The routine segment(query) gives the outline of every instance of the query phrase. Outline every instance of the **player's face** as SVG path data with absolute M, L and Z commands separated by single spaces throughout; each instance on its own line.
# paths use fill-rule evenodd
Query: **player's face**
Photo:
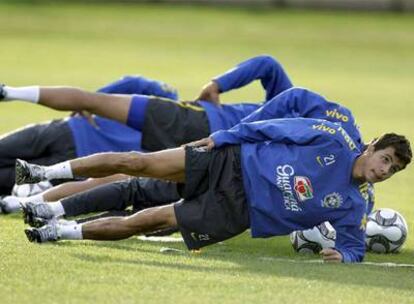
M 402 162 L 395 156 L 395 151 L 393 147 L 389 147 L 380 150 L 374 151 L 373 147 L 370 147 L 371 151 L 368 152 L 368 156 L 366 164 L 364 168 L 363 173 L 366 181 L 373 183 L 381 182 L 389 178 L 397 172 L 402 170 L 403 166 Z

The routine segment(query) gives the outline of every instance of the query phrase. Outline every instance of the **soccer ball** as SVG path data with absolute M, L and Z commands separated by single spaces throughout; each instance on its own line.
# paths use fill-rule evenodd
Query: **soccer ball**
M 374 211 L 368 216 L 366 231 L 366 246 L 368 251 L 372 251 L 378 253 L 394 253 L 399 251 L 407 238 L 408 228 L 407 223 L 400 213 L 394 210 L 386 208 L 382 208 Z
M 11 195 L 13 196 L 20 197 L 27 197 L 35 195 L 45 191 L 54 186 L 48 181 L 44 181 L 34 184 L 29 184 L 15 185 L 13 186 Z
M 317 254 L 324 248 L 331 248 L 335 247 L 336 234 L 335 230 L 329 222 L 323 222 L 323 223 L 310 229 L 301 231 L 295 231 L 290 234 L 290 238 L 293 249 L 297 252 L 302 253 L 313 253 Z

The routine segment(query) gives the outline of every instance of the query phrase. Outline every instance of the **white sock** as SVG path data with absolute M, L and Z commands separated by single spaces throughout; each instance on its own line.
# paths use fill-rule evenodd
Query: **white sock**
M 41 193 L 35 195 L 27 197 L 23 197 L 19 198 L 21 203 L 26 204 L 27 202 L 38 203 L 44 203 L 44 201 L 43 194 Z
M 8 101 L 13 100 L 19 100 L 26 101 L 34 103 L 38 103 L 40 94 L 40 90 L 39 86 L 18 87 L 18 88 L 6 86 L 3 88 L 6 94 L 6 96 L 4 100 Z
M 59 219 L 58 222 L 59 225 L 76 225 L 78 224 L 76 220 L 71 220 Z
M 49 202 L 48 204 L 51 209 L 54 216 L 59 217 L 65 215 L 65 211 L 61 202 L 59 201 L 55 202 Z
M 58 235 L 59 235 L 61 239 L 74 240 L 81 240 L 83 239 L 82 230 L 82 224 L 68 225 L 64 224 L 60 225 L 59 223 L 57 227 L 58 231 Z
M 14 213 L 18 212 L 22 209 L 21 206 L 20 200 L 18 197 L 14 196 L 7 196 L 2 199 L 7 204 L 3 207 L 5 207 L 5 211 L 9 213 Z
M 50 166 L 46 166 L 44 167 L 45 171 L 45 175 L 46 179 L 50 180 L 55 179 L 64 179 L 68 178 L 69 179 L 73 178 L 73 175 L 69 160 L 65 162 L 59 163 L 55 165 Z

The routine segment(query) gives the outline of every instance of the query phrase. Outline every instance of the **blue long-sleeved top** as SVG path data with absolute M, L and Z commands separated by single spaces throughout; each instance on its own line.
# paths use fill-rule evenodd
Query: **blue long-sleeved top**
M 341 126 L 324 120 L 296 118 L 294 119 L 277 119 L 239 124 L 229 130 L 218 131 L 211 135 L 216 147 L 232 144 L 241 144 L 241 158 L 244 186 L 250 210 L 251 232 L 253 237 L 264 237 L 287 234 L 295 230 L 302 230 L 310 228 L 324 221 L 329 221 L 337 231 L 336 248 L 342 255 L 344 262 L 357 262 L 362 260 L 365 252 L 364 233 L 368 199 L 360 190 L 361 184 L 352 179 L 352 170 L 354 162 L 361 152 L 352 139 Z
M 225 92 L 242 87 L 255 80 L 260 80 L 263 87 L 266 93 L 265 100 L 269 100 L 278 94 L 293 86 L 288 76 L 279 62 L 270 56 L 264 55 L 251 58 L 239 64 L 225 73 L 212 79 L 219 85 L 220 92 Z M 205 110 L 209 120 L 211 133 L 223 129 L 228 129 L 241 121 L 241 119 L 258 109 L 261 105 L 256 103 L 228 104 L 218 107 L 210 102 L 200 101 L 199 103 Z
M 111 152 L 141 151 L 141 143 L 142 133 L 116 121 L 104 118 L 99 116 L 95 116 L 95 120 L 97 127 L 92 126 L 84 117 L 78 116 L 68 118 L 68 124 L 72 132 L 75 144 L 77 156 L 80 157 L 101 152 Z M 152 95 L 169 98 L 175 100 L 178 98 L 176 90 L 164 83 L 139 76 L 127 76 L 98 90 L 101 93 L 135 94 Z
M 263 87 L 266 93 L 265 100 L 262 104 L 253 104 L 249 103 L 224 105 L 218 107 L 208 102 L 199 102 L 205 109 L 209 120 L 211 133 L 223 129 L 228 129 L 241 121 L 251 121 L 274 118 L 302 117 L 319 118 L 341 123 L 347 131 L 357 143 L 362 143 L 361 136 L 357 126 L 350 110 L 336 103 L 329 101 L 322 96 L 305 89 L 298 88 L 294 88 L 291 81 L 280 63 L 270 56 L 264 55 L 248 59 L 223 74 L 212 79 L 219 85 L 220 92 L 225 92 L 242 87 L 255 80 L 260 80 Z
M 266 93 L 265 100 L 262 104 L 232 105 L 225 105 L 220 109 L 210 103 L 203 103 L 210 121 L 211 133 L 221 129 L 228 129 L 238 123 L 240 118 L 242 122 L 248 122 L 278 118 L 293 118 L 297 117 L 318 118 L 325 119 L 332 122 L 340 123 L 357 145 L 361 151 L 365 146 L 358 127 L 350 110 L 337 103 L 329 101 L 324 97 L 309 90 L 302 88 L 294 87 L 287 74 L 280 63 L 270 56 L 262 55 L 246 60 L 223 74 L 212 79 L 218 84 L 220 92 L 225 92 L 242 87 L 255 80 L 260 80 L 262 86 Z M 370 198 L 369 210 L 372 210 L 374 203 L 374 190 L 372 185 L 364 188 Z

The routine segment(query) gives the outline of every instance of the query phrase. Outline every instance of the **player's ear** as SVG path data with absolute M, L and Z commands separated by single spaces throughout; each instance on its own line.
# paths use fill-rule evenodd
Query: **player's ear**
M 374 145 L 374 141 L 371 141 L 367 146 L 366 150 L 365 151 L 368 155 L 372 155 L 374 153 L 375 149 Z

